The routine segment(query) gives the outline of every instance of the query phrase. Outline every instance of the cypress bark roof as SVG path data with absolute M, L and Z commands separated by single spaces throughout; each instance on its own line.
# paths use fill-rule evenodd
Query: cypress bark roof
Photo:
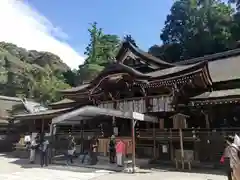
M 222 82 L 227 81 L 240 79 L 240 48 L 236 49 L 223 52 L 210 55 L 202 56 L 204 57 L 195 58 L 183 61 L 176 63 L 176 65 L 186 65 L 193 64 L 204 61 L 207 61 L 209 66 L 209 71 L 213 82 Z
M 191 98 L 191 100 L 202 100 L 209 99 L 224 98 L 239 97 L 240 97 L 240 89 L 228 89 L 226 90 L 221 90 L 209 92 L 206 92 L 197 96 Z
M 128 41 L 124 41 L 126 42 L 123 42 L 121 47 L 116 57 L 116 58 L 118 61 L 122 59 L 121 58 L 122 54 L 129 50 L 141 58 L 145 60 L 150 63 L 152 63 L 161 67 L 165 68 L 174 67 L 175 65 L 171 63 L 169 63 L 158 58 L 140 49 L 132 44 Z

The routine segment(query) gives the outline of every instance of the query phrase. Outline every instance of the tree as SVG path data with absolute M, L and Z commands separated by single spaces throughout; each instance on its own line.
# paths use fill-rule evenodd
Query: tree
M 16 96 L 16 86 L 15 86 L 16 84 L 14 72 L 13 66 L 12 64 L 6 56 L 4 57 L 5 65 L 5 69 L 7 73 L 7 81 L 5 85 L 4 93 L 8 96 Z
M 175 1 L 165 22 L 165 25 L 160 36 L 164 44 L 164 45 L 168 45 L 173 44 L 168 48 L 172 48 L 172 45 L 181 47 L 180 50 L 179 58 L 173 57 L 169 58 L 171 59 L 179 60 L 196 57 L 223 51 L 231 48 L 232 38 L 231 29 L 231 25 L 233 21 L 232 15 L 234 11 L 229 5 L 222 2 L 218 0 L 179 0 Z M 166 52 L 166 49 L 163 51 Z
M 153 46 L 149 48 L 148 53 L 149 53 L 167 62 L 172 63 L 173 63 L 181 59 L 181 46 L 177 43 L 174 43 L 170 44 L 165 44 L 160 46 L 156 45 Z
M 61 95 L 58 92 L 58 90 L 67 89 L 65 88 L 70 88 L 70 86 L 60 79 L 53 75 L 50 68 L 47 68 L 47 71 L 41 73 L 36 76 L 38 77 L 35 77 L 35 83 L 33 83 L 33 94 L 36 100 L 43 103 L 43 104 L 47 104 L 53 102 L 58 101 L 61 99 Z
M 73 70 L 69 70 L 63 73 L 62 74 L 64 78 L 64 82 L 68 84 L 73 87 L 77 86 L 79 83 L 79 75 L 77 70 L 75 69 Z
M 103 70 L 104 66 L 110 62 L 114 59 L 120 44 L 120 40 L 119 40 L 118 36 L 109 34 L 104 34 L 102 29 L 97 27 L 97 23 L 95 21 L 91 26 L 91 27 L 88 31 L 90 35 L 90 42 L 86 48 L 85 53 L 84 53 L 87 57 L 83 65 L 79 66 L 79 71 L 81 82 L 85 81 L 89 81 L 93 79 L 99 72 Z

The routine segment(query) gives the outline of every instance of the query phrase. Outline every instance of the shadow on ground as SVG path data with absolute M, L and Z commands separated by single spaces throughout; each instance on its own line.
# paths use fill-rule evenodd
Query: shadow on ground
M 187 169 L 183 170 L 181 169 L 177 169 L 173 166 L 175 165 L 161 165 L 157 164 L 159 165 L 154 164 L 154 165 L 151 164 L 147 167 L 144 168 L 149 169 L 150 169 L 154 171 L 160 171 L 173 172 L 177 172 L 194 173 L 201 174 L 205 173 L 203 174 L 218 175 L 226 175 L 226 174 L 223 168 L 215 168 L 199 167 L 192 167 L 191 171 L 190 171 Z
M 31 164 L 29 163 L 29 159 L 23 158 L 19 159 L 21 158 L 14 157 L 11 153 L 2 153 L 4 154 L 0 154 L 0 156 L 6 158 L 8 161 L 8 163 L 13 164 L 25 169 L 36 168 L 41 168 L 39 159 L 37 159 L 35 164 Z M 49 166 L 45 167 L 42 168 L 46 169 L 57 170 L 70 171 L 75 172 L 88 173 L 96 171 L 96 169 L 92 168 L 77 167 L 71 166 L 62 165 L 50 164 Z

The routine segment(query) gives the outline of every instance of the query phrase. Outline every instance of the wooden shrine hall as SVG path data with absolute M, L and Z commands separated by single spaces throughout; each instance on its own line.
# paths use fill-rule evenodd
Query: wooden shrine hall
M 16 115 L 15 118 L 23 122 L 24 119 L 35 120 L 39 119 L 48 121 L 58 116 L 75 110 L 85 106 L 95 106 L 100 108 L 111 109 L 126 112 L 137 112 L 156 117 L 158 119 L 157 123 L 152 123 L 141 121 L 136 123 L 136 157 L 142 157 L 153 158 L 159 161 L 170 162 L 174 162 L 181 159 L 195 163 L 209 163 L 217 165 L 224 149 L 224 136 L 228 134 L 240 133 L 240 108 L 239 104 L 240 96 L 240 49 L 238 49 L 174 63 L 169 63 L 155 57 L 141 50 L 133 45 L 129 41 L 124 41 L 116 57 L 115 61 L 106 66 L 104 70 L 97 75 L 92 81 L 73 88 L 60 91 L 65 99 L 50 105 L 51 110 L 45 112 L 23 115 Z M 84 134 L 83 138 L 86 139 L 90 136 L 98 136 L 101 142 L 99 152 L 106 156 L 107 152 L 107 145 L 109 137 L 113 134 L 118 138 L 124 138 L 128 144 L 131 144 L 131 123 L 120 117 L 96 117 L 99 121 L 91 120 L 92 121 L 84 120 L 80 123 L 64 124 L 57 125 L 56 135 L 59 140 L 65 136 L 70 132 L 74 135 L 76 139 L 80 139 L 80 133 Z M 154 145 L 157 153 L 153 157 Z M 44 130 L 49 131 L 47 125 Z M 132 154 L 130 148 L 127 153 Z

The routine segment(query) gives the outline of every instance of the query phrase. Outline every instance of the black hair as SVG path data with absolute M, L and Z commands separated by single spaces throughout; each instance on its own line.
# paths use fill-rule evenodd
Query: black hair
M 231 143 L 235 142 L 234 141 L 234 137 L 232 136 L 229 136 L 225 137 L 225 140 Z

